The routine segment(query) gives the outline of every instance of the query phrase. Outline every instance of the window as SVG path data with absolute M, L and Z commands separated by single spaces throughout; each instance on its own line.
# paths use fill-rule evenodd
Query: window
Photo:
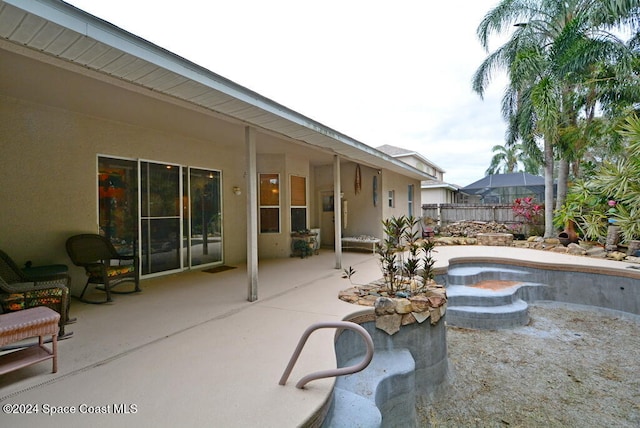
M 388 193 L 388 206 L 391 208 L 395 207 L 395 192 L 394 190 L 390 190 Z
M 415 185 L 412 184 L 408 185 L 408 216 L 413 216 L 414 210 L 414 186 Z
M 280 187 L 279 174 L 259 174 L 260 198 L 260 233 L 280 233 Z
M 291 199 L 290 203 L 291 209 L 291 232 L 293 232 L 307 229 L 307 209 L 306 186 L 306 177 L 295 176 L 291 176 Z

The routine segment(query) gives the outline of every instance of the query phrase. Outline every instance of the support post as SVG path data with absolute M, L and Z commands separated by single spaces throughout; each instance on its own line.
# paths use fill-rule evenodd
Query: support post
M 246 189 L 247 241 L 247 258 L 248 292 L 248 301 L 252 302 L 258 300 L 258 223 L 257 178 L 256 155 L 255 128 L 247 126 L 245 130 L 246 162 Z
M 334 155 L 333 175 L 334 185 L 334 231 L 335 237 L 334 241 L 335 257 L 335 269 L 341 269 L 342 267 L 341 263 L 342 259 L 342 245 L 341 241 L 342 235 L 341 228 L 342 230 L 342 209 L 341 186 L 340 158 L 336 155 Z

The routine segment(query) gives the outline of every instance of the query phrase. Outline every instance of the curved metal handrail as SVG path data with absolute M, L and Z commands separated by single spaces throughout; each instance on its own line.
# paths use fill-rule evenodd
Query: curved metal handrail
M 279 382 L 279 385 L 285 385 L 288 378 L 307 340 L 313 331 L 323 328 L 340 328 L 352 330 L 361 335 L 364 340 L 367 347 L 367 351 L 364 360 L 358 364 L 351 366 L 340 368 L 324 370 L 309 374 L 300 379 L 296 385 L 297 388 L 301 389 L 310 381 L 324 378 L 352 374 L 360 371 L 367 367 L 373 358 L 374 348 L 373 340 L 367 331 L 360 325 L 352 322 L 344 321 L 338 321 L 336 322 L 323 322 L 313 324 L 307 328 L 300 339 L 298 344 Z

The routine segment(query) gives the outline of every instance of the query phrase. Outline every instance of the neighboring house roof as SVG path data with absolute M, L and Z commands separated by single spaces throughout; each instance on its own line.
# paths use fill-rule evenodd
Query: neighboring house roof
M 503 187 L 526 186 L 544 186 L 544 177 L 534 175 L 524 172 L 520 172 L 516 173 L 498 174 L 489 175 L 475 182 L 464 187 L 463 190 L 478 189 L 489 187 Z
M 544 191 L 544 177 L 537 176 L 524 172 L 519 172 L 517 173 L 499 174 L 489 175 L 477 181 L 462 188 L 461 191 L 471 195 L 477 195 L 484 194 L 495 188 L 518 187 L 525 187 L 535 191 Z
M 425 157 L 421 154 L 417 152 L 409 150 L 388 144 L 377 147 L 378 150 L 387 154 L 395 158 L 401 157 L 412 156 L 416 157 L 429 166 L 444 174 L 446 171 Z
M 56 57 L 90 70 L 104 74 L 155 92 L 162 93 L 248 125 L 287 137 L 293 141 L 310 145 L 329 153 L 376 168 L 384 168 L 418 180 L 428 179 L 429 175 L 384 153 L 328 127 L 145 40 L 62 1 L 56 0 L 0 0 L 0 37 L 24 47 Z

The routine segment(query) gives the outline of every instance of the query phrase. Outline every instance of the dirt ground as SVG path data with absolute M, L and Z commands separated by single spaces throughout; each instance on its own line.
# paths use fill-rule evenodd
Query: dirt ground
M 444 394 L 435 401 L 418 407 L 419 419 L 421 427 L 640 427 L 640 316 L 558 303 L 538 303 L 530 306 L 530 322 L 528 326 L 509 330 L 483 331 L 449 327 L 447 337 L 452 379 Z

